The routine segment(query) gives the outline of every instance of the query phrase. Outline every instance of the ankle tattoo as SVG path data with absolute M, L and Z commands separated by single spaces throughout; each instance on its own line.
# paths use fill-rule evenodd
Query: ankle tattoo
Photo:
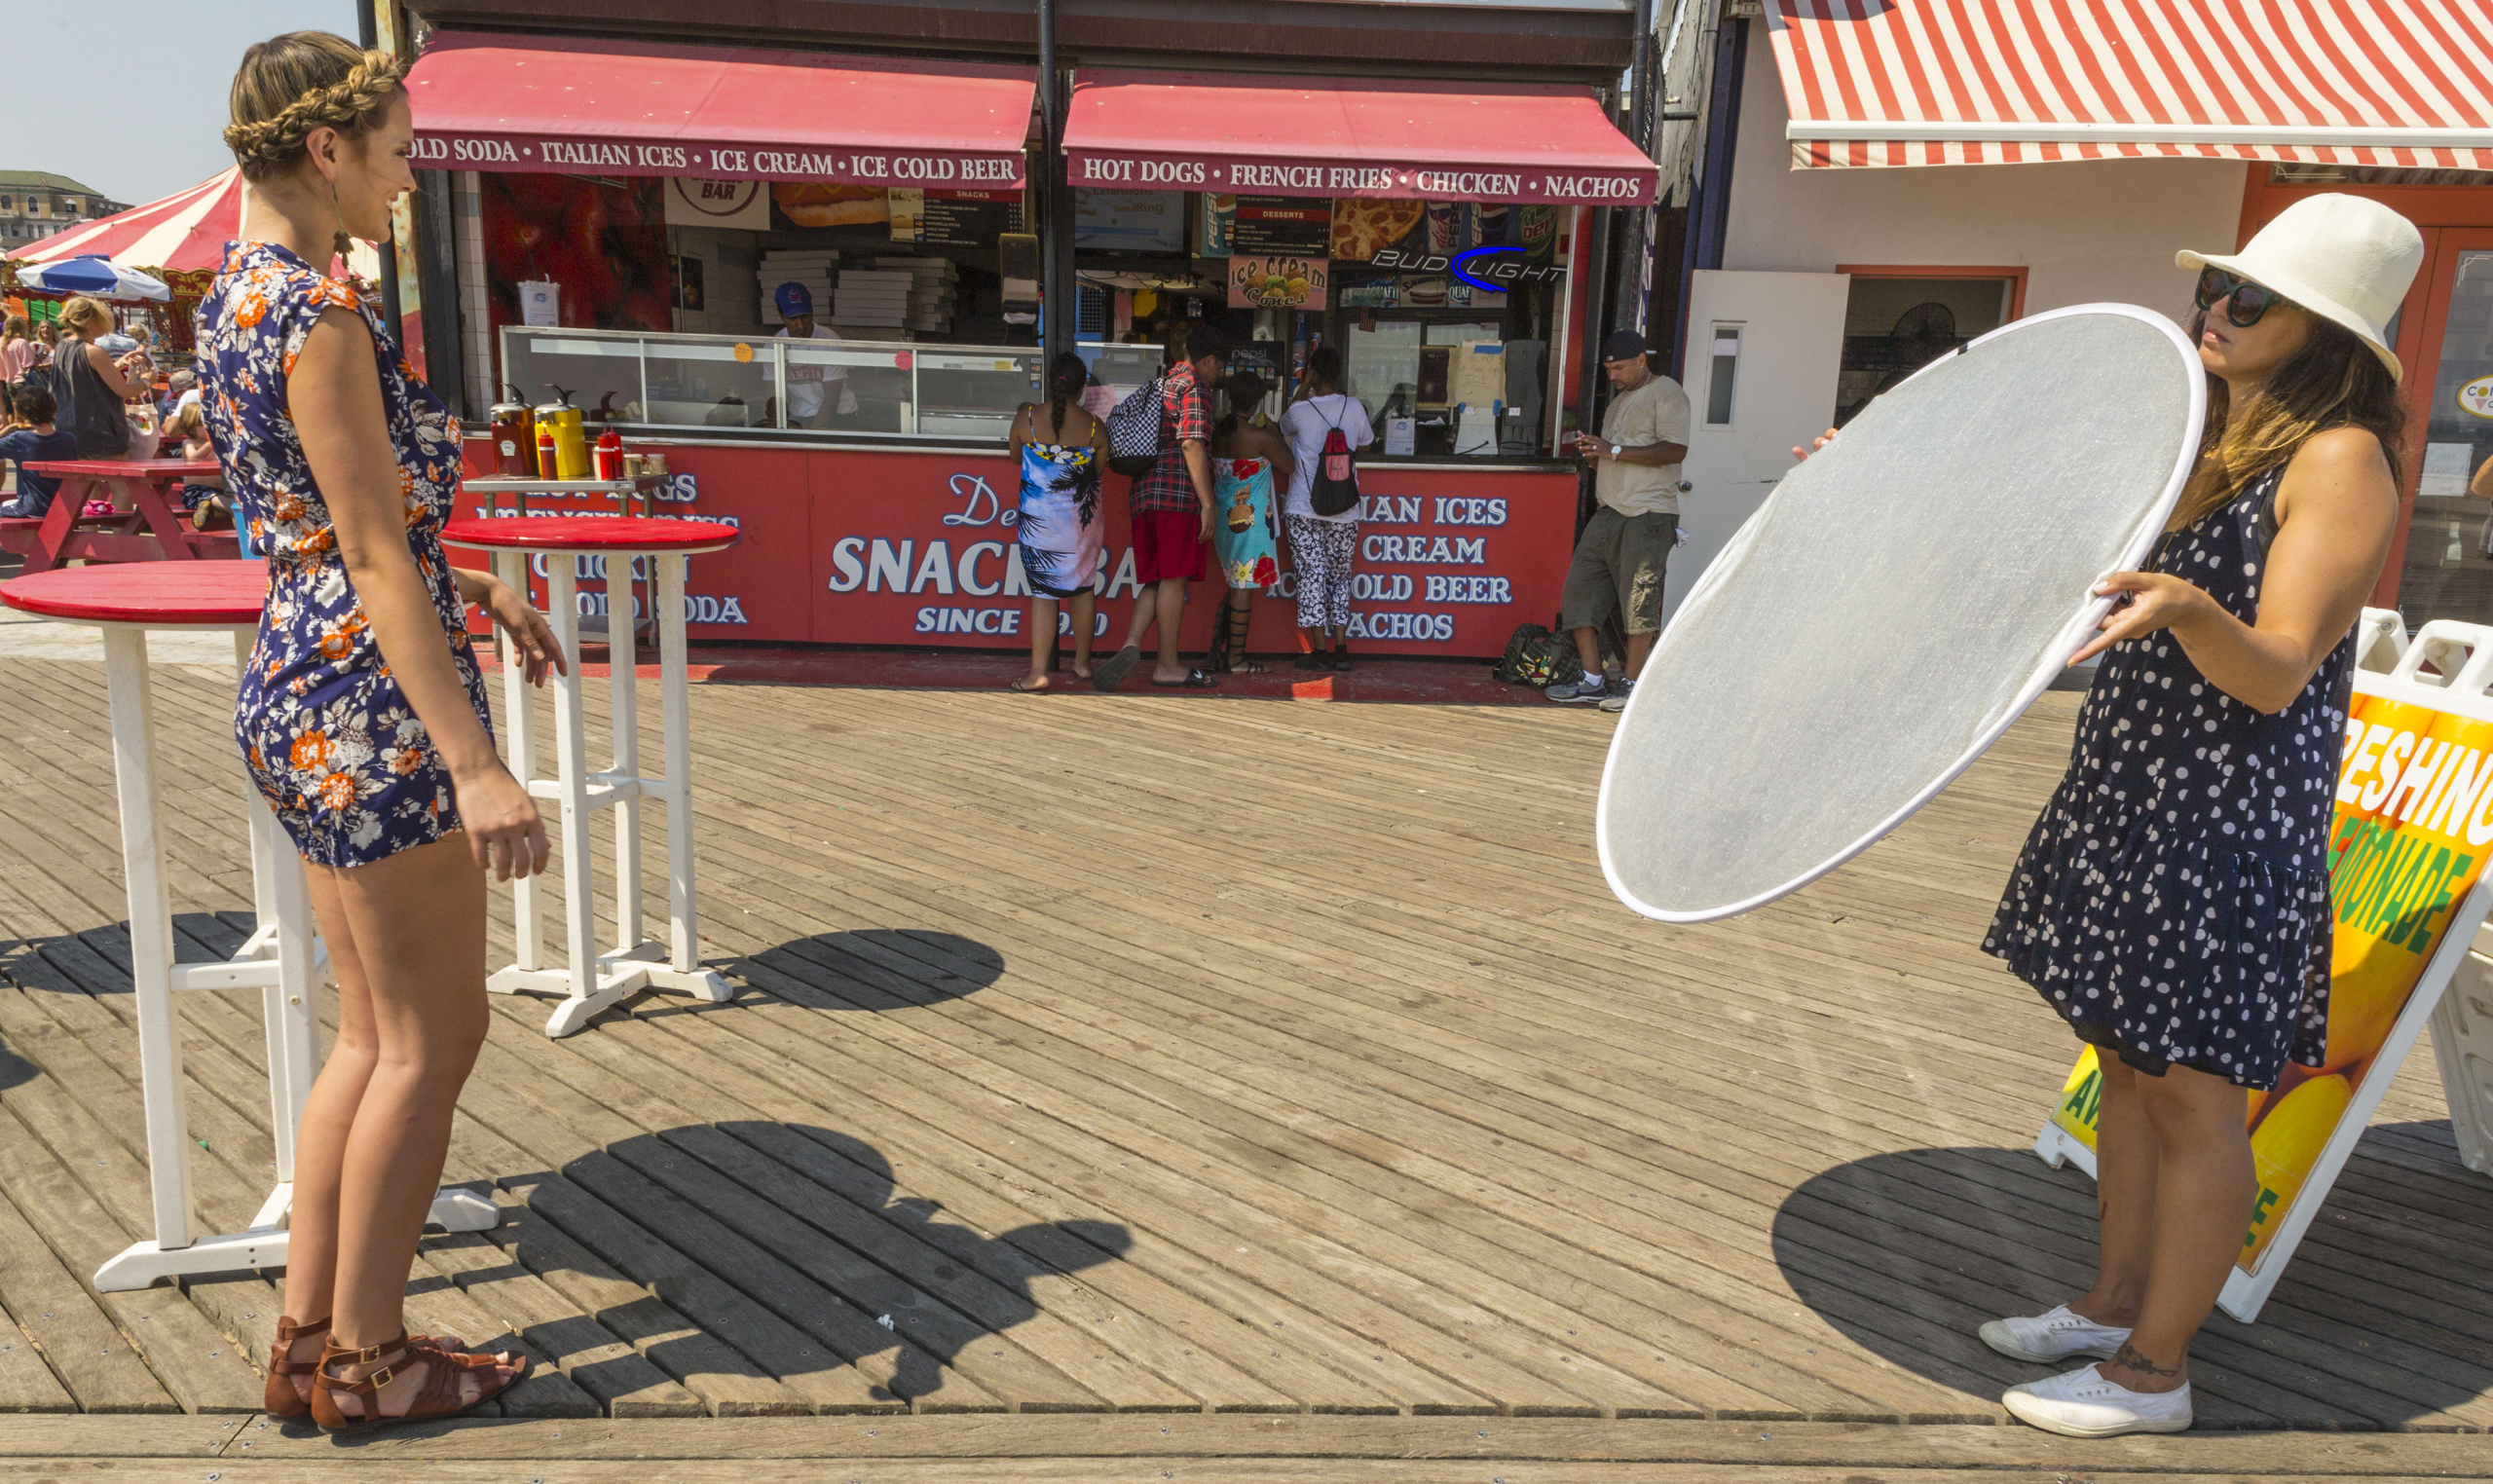
M 2156 1365 L 2133 1344 L 2125 1342 L 2116 1353 L 2112 1363 L 2129 1369 L 2141 1375 L 2163 1378 L 2177 1377 L 2181 1373 L 2178 1364 L 2169 1368 Z

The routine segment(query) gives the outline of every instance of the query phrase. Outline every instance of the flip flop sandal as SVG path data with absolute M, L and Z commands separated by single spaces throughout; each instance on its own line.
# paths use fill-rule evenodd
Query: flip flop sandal
M 1175 688 L 1204 689 L 1218 688 L 1218 680 L 1200 669 L 1190 670 L 1185 680 L 1177 682 L 1162 682 L 1155 679 L 1151 684 L 1157 688 Z
M 1039 684 L 1029 684 L 1029 677 L 1023 676 L 1008 684 L 1008 690 L 1017 693 L 1041 693 L 1055 688 L 1051 685 L 1043 681 Z
M 1126 645 L 1110 657 L 1096 664 L 1093 683 L 1097 691 L 1107 692 L 1115 690 L 1142 656 L 1137 645 Z

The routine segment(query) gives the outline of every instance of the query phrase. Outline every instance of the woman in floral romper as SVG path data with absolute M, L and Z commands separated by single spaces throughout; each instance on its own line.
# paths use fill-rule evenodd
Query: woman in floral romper
M 256 646 L 243 671 L 235 724 L 250 773 L 302 854 L 340 993 L 340 1030 L 308 1101 L 297 1143 L 284 1309 L 270 1365 L 267 1410 L 336 1428 L 455 1412 L 500 1392 L 527 1372 L 524 1357 L 461 1354 L 452 1343 L 405 1335 L 400 1309 L 412 1259 L 444 1162 L 453 1107 L 485 1034 L 485 881 L 542 870 L 548 842 L 533 802 L 498 759 L 465 612 L 479 604 L 516 640 L 532 681 L 562 660 L 549 627 L 507 585 L 448 565 L 438 537 L 459 478 L 458 425 L 400 356 L 364 288 L 324 270 L 356 238 L 384 238 L 395 197 L 411 187 L 412 116 L 394 62 L 327 34 L 303 31 L 252 47 L 234 84 L 228 139 L 246 180 L 242 231 L 199 312 L 198 340 L 208 431 L 242 524 L 268 558 L 269 591 Z

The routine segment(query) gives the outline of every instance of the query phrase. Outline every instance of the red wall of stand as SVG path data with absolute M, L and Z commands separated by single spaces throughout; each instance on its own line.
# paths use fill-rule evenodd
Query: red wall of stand
M 690 559 L 688 632 L 692 640 L 1016 649 L 1028 645 L 1028 603 L 1013 550 L 1018 486 L 1017 465 L 1003 455 L 772 447 L 647 445 L 666 456 L 673 481 L 653 513 L 733 521 L 745 534 L 734 548 Z M 1374 464 L 1360 470 L 1363 504 L 1352 647 L 1360 653 L 1497 657 L 1519 623 L 1552 623 L 1572 544 L 1577 477 L 1567 469 L 1417 470 Z M 1108 584 L 1099 604 L 1103 649 L 1123 639 L 1135 597 L 1125 477 L 1106 476 Z M 1287 538 L 1281 541 L 1280 577 L 1256 602 L 1249 649 L 1265 654 L 1298 649 Z M 1216 575 L 1193 585 L 1181 644 L 1191 653 L 1208 648 L 1222 587 Z M 604 602 L 600 557 L 574 557 L 589 610 Z M 530 501 L 532 513 L 612 511 L 612 501 Z M 465 461 L 471 475 L 490 470 L 486 441 L 468 439 Z M 457 514 L 486 514 L 494 501 L 463 493 Z M 534 601 L 546 602 L 541 566 L 532 579 Z M 454 560 L 482 567 L 482 554 L 461 552 Z

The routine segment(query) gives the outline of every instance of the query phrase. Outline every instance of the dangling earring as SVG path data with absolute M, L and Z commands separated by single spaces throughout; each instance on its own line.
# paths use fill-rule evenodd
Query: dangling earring
M 338 200 L 335 179 L 330 180 L 334 219 L 337 223 L 337 229 L 333 236 L 333 248 L 336 258 L 343 264 L 351 265 L 353 246 L 353 240 L 344 224 L 342 207 Z

